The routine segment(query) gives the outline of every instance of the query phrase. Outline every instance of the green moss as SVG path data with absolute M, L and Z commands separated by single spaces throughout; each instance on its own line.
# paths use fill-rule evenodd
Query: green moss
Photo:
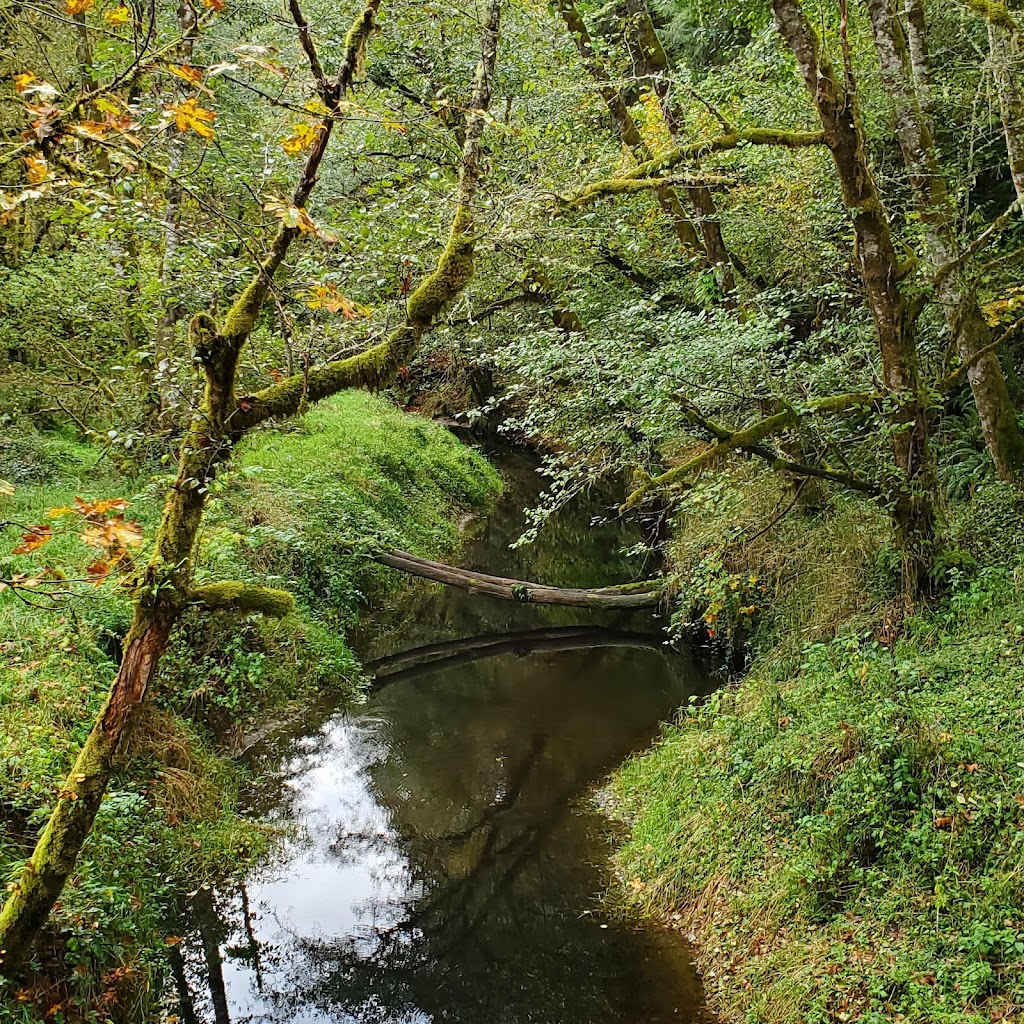
M 236 611 L 242 613 L 256 613 L 275 618 L 283 618 L 294 610 L 294 599 L 288 591 L 235 581 L 223 581 L 194 588 L 189 593 L 189 599 L 197 602 L 212 610 Z

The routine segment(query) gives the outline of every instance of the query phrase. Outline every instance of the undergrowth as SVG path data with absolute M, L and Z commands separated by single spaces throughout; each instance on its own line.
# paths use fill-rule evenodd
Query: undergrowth
M 796 516 L 774 544 L 774 566 L 759 569 L 773 588 L 788 576 L 795 589 L 753 633 L 757 655 L 744 681 L 686 709 L 653 751 L 626 764 L 613 781 L 622 814 L 632 822 L 631 838 L 618 858 L 629 898 L 694 934 L 710 1001 L 725 1020 L 764 1024 L 821 1024 L 838 1021 L 982 1024 L 1018 1012 L 1024 1000 L 1024 764 L 1024 593 L 1021 589 L 1020 501 L 1009 489 L 991 485 L 950 511 L 951 551 L 944 598 L 894 627 L 884 562 L 850 532 L 849 512 L 827 526 L 816 516 Z M 846 561 L 856 561 L 860 600 L 850 598 Z M 793 623 L 799 643 L 783 635 L 786 620 Z
M 360 668 L 344 637 L 368 600 L 382 600 L 399 581 L 375 565 L 346 553 L 341 543 L 372 536 L 423 554 L 442 555 L 458 546 L 461 517 L 485 508 L 498 490 L 498 477 L 485 461 L 436 425 L 405 416 L 379 398 L 354 392 L 333 400 L 288 428 L 251 438 L 217 486 L 200 542 L 199 579 L 251 579 L 290 589 L 297 597 L 295 612 L 279 622 L 223 613 L 186 616 L 162 665 L 152 699 L 126 739 L 120 769 L 15 1005 L 0 1007 L 0 1021 L 139 1019 L 162 969 L 167 912 L 181 893 L 230 879 L 270 851 L 276 837 L 271 829 L 236 813 L 245 772 L 226 754 L 239 733 L 277 709 L 327 688 L 355 692 Z M 106 584 L 44 608 L 22 603 L 10 592 L 0 593 L 0 838 L 0 877 L 13 880 L 32 846 L 114 675 L 130 613 L 128 596 Z M 0 443 L 0 476 L 17 487 L 0 508 L 0 518 L 26 524 L 45 520 L 48 508 L 69 504 L 76 494 L 89 499 L 123 496 L 133 501 L 127 513 L 153 531 L 167 477 L 126 479 L 99 448 L 62 435 L 25 433 Z M 76 537 L 58 536 L 46 548 L 46 562 L 72 578 L 80 574 L 91 555 Z M 40 556 L 0 556 L 1 573 L 31 571 Z

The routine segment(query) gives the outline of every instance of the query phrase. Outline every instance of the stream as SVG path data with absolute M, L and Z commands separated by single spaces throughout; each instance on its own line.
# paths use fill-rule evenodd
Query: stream
M 714 685 L 692 659 L 665 647 L 651 613 L 596 612 L 501 602 L 423 583 L 405 589 L 390 607 L 366 616 L 352 642 L 377 680 L 364 703 L 344 709 L 326 700 L 263 739 L 249 753 L 260 781 L 251 798 L 251 812 L 298 826 L 279 857 L 234 891 L 196 894 L 179 926 L 182 942 L 170 948 L 170 1012 L 185 1024 L 357 1022 L 361 1024 L 653 1024 L 703 1021 L 700 988 L 685 944 L 675 933 L 625 919 L 601 901 L 608 888 L 612 827 L 593 798 L 594 787 L 630 754 L 647 747 L 679 704 Z M 459 556 L 459 564 L 496 574 L 563 585 L 599 586 L 643 577 L 645 566 L 622 552 L 640 538 L 606 514 L 612 500 L 593 495 L 562 511 L 531 547 L 509 549 L 542 485 L 527 458 L 505 453 L 497 459 L 507 487 L 492 515 Z

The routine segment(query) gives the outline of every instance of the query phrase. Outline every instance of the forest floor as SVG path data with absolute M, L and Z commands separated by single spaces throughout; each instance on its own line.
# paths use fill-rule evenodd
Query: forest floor
M 1024 545 L 1021 497 L 994 483 L 946 509 L 948 544 L 942 556 L 938 596 L 908 612 L 899 596 L 885 519 L 859 503 L 839 504 L 826 516 L 796 508 L 750 545 L 738 543 L 785 506 L 785 493 L 740 472 L 699 486 L 676 524 L 674 554 L 684 594 L 706 609 L 712 629 L 750 628 L 752 660 L 744 679 L 683 710 L 655 748 L 624 766 L 611 782 L 619 813 L 631 826 L 630 838 L 618 856 L 624 898 L 692 936 L 710 1005 L 724 1023 L 775 1024 L 905 1021 L 968 1024 L 1016 1019 L 1024 1001 Z
M 0 1006 L 1 1022 L 140 1015 L 150 996 L 150 980 L 163 969 L 162 952 L 176 901 L 182 892 L 226 881 L 272 849 L 276 836 L 236 812 L 245 774 L 230 754 L 251 727 L 318 691 L 357 690 L 361 667 L 343 638 L 367 601 L 384 601 L 399 575 L 344 551 L 340 542 L 372 537 L 430 558 L 452 554 L 460 544 L 459 522 L 469 513 L 485 511 L 501 488 L 499 478 L 483 458 L 435 424 L 401 413 L 380 398 L 354 392 L 325 403 L 296 425 L 251 437 L 216 487 L 203 530 L 197 575 L 200 582 L 227 579 L 255 580 L 292 591 L 296 612 L 279 621 L 229 615 L 187 617 L 162 665 L 157 689 L 126 743 L 122 766 L 38 954 L 35 974 L 13 1005 Z M 20 868 L 107 691 L 130 612 L 130 599 L 111 582 L 86 595 L 34 608 L 7 590 L 0 597 L 0 876 L 10 880 Z M 46 523 L 48 510 L 73 504 L 76 494 L 90 500 L 122 497 L 132 502 L 124 514 L 152 532 L 170 476 L 127 476 L 102 448 L 63 435 L 8 431 L 0 441 L 0 477 L 16 485 L 13 496 L 0 496 L 0 519 L 23 524 Z M 31 555 L 3 557 L 0 575 L 37 572 L 41 563 L 71 579 L 82 575 L 95 554 L 72 530 Z

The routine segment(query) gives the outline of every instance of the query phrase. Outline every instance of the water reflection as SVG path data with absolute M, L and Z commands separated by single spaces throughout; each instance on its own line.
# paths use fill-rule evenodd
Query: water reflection
M 182 928 L 186 939 L 172 953 L 172 973 L 185 1022 L 309 1022 L 509 1024 L 650 1024 L 698 1020 L 699 990 L 680 943 L 654 929 L 632 928 L 607 918 L 598 898 L 605 887 L 606 823 L 581 797 L 610 769 L 650 741 L 659 724 L 689 693 L 709 688 L 706 680 L 681 654 L 666 658 L 659 637 L 620 616 L 602 628 L 564 622 L 564 612 L 494 604 L 461 593 L 424 590 L 413 619 L 402 618 L 400 636 L 385 636 L 377 670 L 382 683 L 354 713 L 314 708 L 308 720 L 265 740 L 255 751 L 261 767 L 276 779 L 257 794 L 255 810 L 301 824 L 278 867 L 251 879 L 242 892 L 200 895 Z M 483 567 L 516 568 L 499 539 L 506 525 L 500 517 L 470 553 Z M 577 511 L 574 555 L 610 542 L 605 533 L 588 529 L 590 509 Z

